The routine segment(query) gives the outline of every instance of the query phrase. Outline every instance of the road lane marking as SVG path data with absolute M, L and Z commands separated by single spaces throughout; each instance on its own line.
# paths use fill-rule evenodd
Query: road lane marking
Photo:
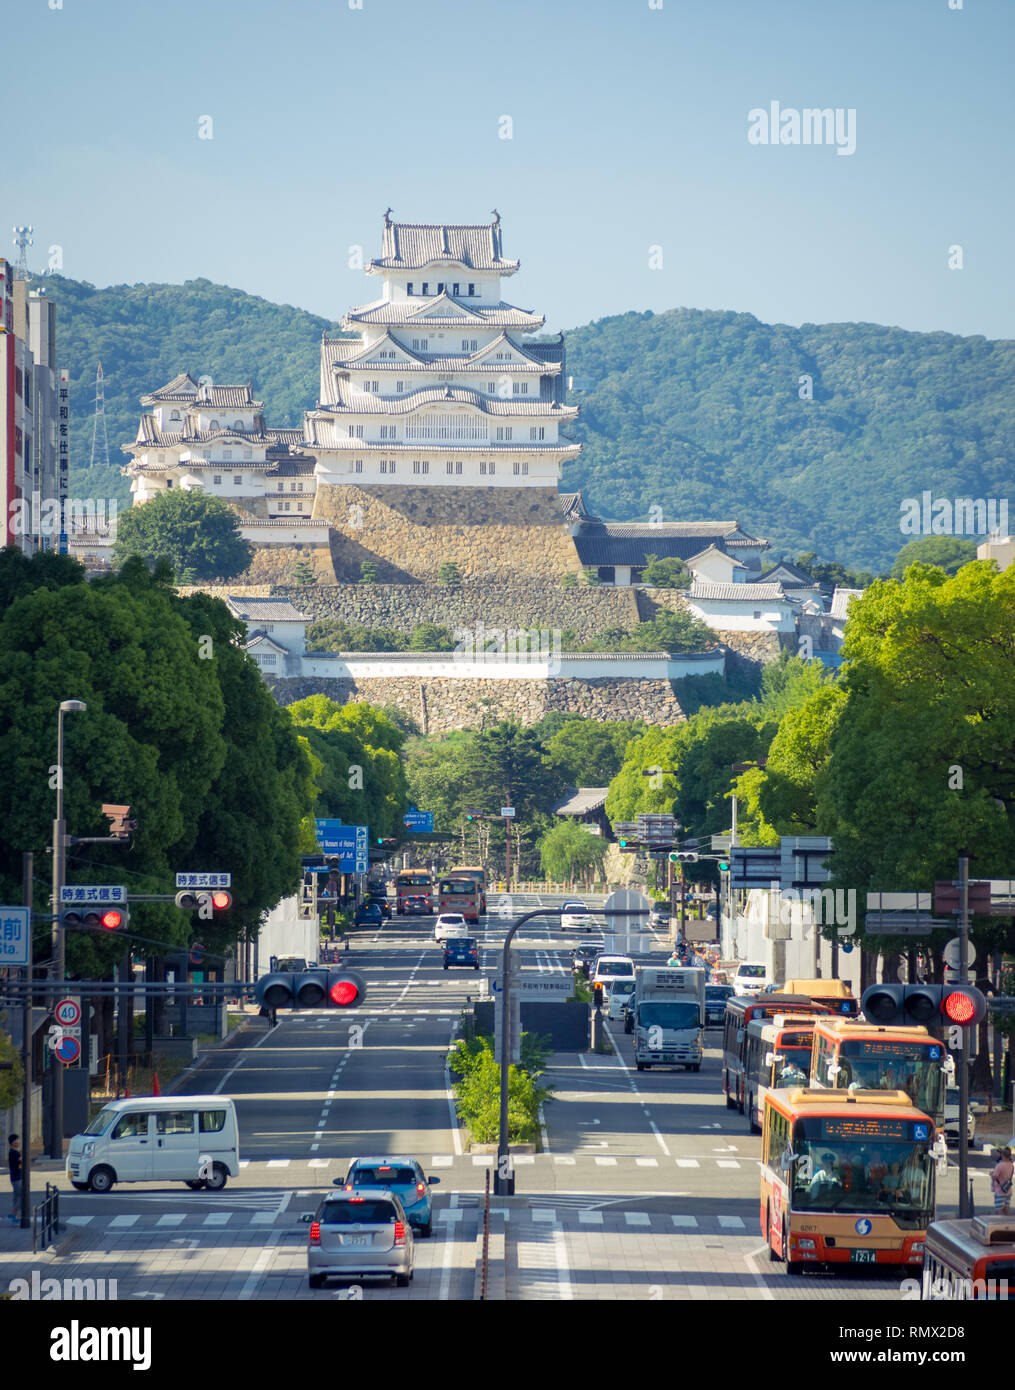
M 557 1229 L 553 1234 L 554 1251 L 556 1257 L 560 1294 L 561 1300 L 570 1300 L 574 1297 L 569 1274 L 566 1242 L 563 1231 Z
M 168 1213 L 159 1217 L 156 1223 L 156 1227 L 176 1227 L 183 1223 L 187 1216 L 182 1213 Z
M 754 1250 L 746 1253 L 743 1257 L 749 1272 L 755 1280 L 762 1295 L 766 1300 L 774 1301 L 774 1294 L 763 1274 L 757 1267 L 754 1262 L 760 1254 L 769 1250 L 767 1243 Z
M 110 1229 L 121 1229 L 130 1227 L 135 1225 L 141 1217 L 137 1214 L 131 1215 L 120 1215 L 113 1217 L 109 1224 Z
M 691 1215 L 671 1215 L 672 1224 L 676 1227 L 686 1228 L 690 1229 L 698 1227 L 698 1223 L 697 1218 Z
M 677 1166 L 681 1168 L 699 1168 L 701 1163 L 696 1159 L 682 1159 L 678 1158 L 676 1161 Z
M 655 1158 L 635 1158 L 636 1166 L 643 1167 L 658 1167 L 658 1160 Z
M 457 1208 L 458 1192 L 451 1195 L 451 1207 L 448 1212 L 448 1217 L 452 1218 L 444 1240 L 444 1248 L 442 1256 L 441 1276 L 439 1290 L 439 1300 L 445 1302 L 449 1300 L 451 1276 L 451 1268 L 456 1246 L 454 1221 L 460 1214 Z
M 444 1167 L 449 1167 L 453 1165 L 453 1156 L 448 1154 L 431 1155 L 430 1166 L 435 1168 Z
M 533 1222 L 543 1222 L 556 1223 L 556 1210 L 544 1208 L 533 1208 L 531 1212 L 531 1218 Z
M 458 1118 L 452 1086 L 450 1069 L 446 1057 L 444 1070 L 446 1094 L 449 1110 L 450 1126 L 455 1156 L 462 1156 L 463 1150 Z M 455 1041 L 455 1031 L 453 1028 L 448 1044 L 449 1052 Z
M 614 1049 L 617 1061 L 627 1080 L 633 1093 L 644 1106 L 645 1098 L 640 1091 L 634 1077 L 623 1058 L 620 1047 L 612 1032 L 604 1020 L 604 1030 Z M 671 1157 L 670 1151 L 666 1142 L 656 1123 L 649 1118 L 649 1126 L 666 1157 Z
M 718 1220 L 720 1227 L 728 1229 L 743 1229 L 745 1224 L 742 1218 L 738 1216 L 733 1216 L 719 1215 Z
M 651 1223 L 651 1219 L 648 1213 L 628 1211 L 624 1213 L 626 1224 L 630 1226 L 649 1226 Z
M 251 1272 L 238 1295 L 238 1299 L 250 1299 L 260 1283 L 268 1266 L 274 1258 L 277 1252 L 277 1245 L 282 1236 L 282 1232 L 278 1231 L 269 1236 L 267 1245 L 258 1256 Z
M 578 1215 L 579 1223 L 602 1225 L 604 1220 L 602 1211 L 579 1210 Z
M 220 1093 L 228 1080 L 233 1074 L 242 1064 L 251 1049 L 261 1046 L 277 1029 L 271 1028 L 266 1031 L 264 1035 L 251 1045 L 251 1048 L 243 1052 L 235 1065 L 228 1071 L 224 1075 L 218 1085 L 214 1088 L 211 1094 L 215 1094 Z

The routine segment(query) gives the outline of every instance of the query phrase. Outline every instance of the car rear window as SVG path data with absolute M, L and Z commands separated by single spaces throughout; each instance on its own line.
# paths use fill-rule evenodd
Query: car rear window
M 391 1166 L 389 1167 L 357 1167 L 348 1181 L 355 1186 L 389 1186 L 395 1184 L 415 1184 L 418 1180 L 416 1174 L 412 1168 L 401 1166 Z
M 630 961 L 601 958 L 597 963 L 596 967 L 597 973 L 606 976 L 634 976 L 634 967 Z
M 361 1199 L 333 1200 L 325 1203 L 318 1218 L 322 1224 L 337 1226 L 360 1224 L 392 1224 L 398 1219 L 396 1209 L 391 1202 L 383 1200 Z
M 456 951 L 460 949 L 476 949 L 476 938 L 461 936 L 456 936 L 448 940 L 445 944 L 445 949 L 449 951 Z

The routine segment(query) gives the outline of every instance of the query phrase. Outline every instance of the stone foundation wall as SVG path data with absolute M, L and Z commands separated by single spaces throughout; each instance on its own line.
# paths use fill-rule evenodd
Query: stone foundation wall
M 363 560 L 375 562 L 379 579 L 387 583 L 435 579 L 441 563 L 455 562 L 464 577 L 493 578 L 509 583 L 535 577 L 552 578 L 582 571 L 568 525 L 561 520 L 557 488 L 524 488 L 420 487 L 396 485 L 319 484 L 315 498 L 314 517 L 332 521 L 331 546 L 336 575 L 340 579 L 356 581 Z
M 421 733 L 488 727 L 504 719 L 516 719 L 526 726 L 538 723 L 551 709 L 600 721 L 641 718 L 648 724 L 668 726 L 686 719 L 669 682 L 615 678 L 580 680 L 535 680 L 429 679 L 421 681 L 409 677 L 353 679 L 302 678 L 284 679 L 265 677 L 278 703 L 287 705 L 313 694 L 323 693 L 339 703 L 364 700 L 376 705 L 394 705 L 412 720 Z
M 255 549 L 251 564 L 240 578 L 240 589 L 246 590 L 248 586 L 293 584 L 293 566 L 300 560 L 306 560 L 312 565 L 320 584 L 334 584 L 336 577 L 330 547 L 326 545 L 259 545 L 255 544 Z M 239 592 L 235 586 L 222 592 Z
M 389 628 L 406 634 L 425 621 L 453 630 L 483 623 L 486 628 L 528 628 L 573 629 L 581 639 L 591 638 L 610 627 L 633 628 L 639 619 L 634 590 L 597 587 L 563 588 L 559 583 L 534 581 L 525 585 L 473 581 L 456 587 L 437 585 L 348 584 L 305 586 L 278 586 L 272 594 L 289 600 L 313 620 L 338 619 L 356 626 Z

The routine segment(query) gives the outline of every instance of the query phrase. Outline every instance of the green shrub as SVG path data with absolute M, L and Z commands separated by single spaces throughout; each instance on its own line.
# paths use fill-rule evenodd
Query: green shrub
M 491 1143 L 499 1139 L 500 1065 L 494 1054 L 492 1037 L 481 1035 L 474 1038 L 459 1038 L 449 1058 L 449 1069 L 461 1078 L 452 1085 L 459 1117 L 476 1143 Z M 523 1032 L 521 1042 L 521 1064 L 508 1067 L 508 1143 L 536 1142 L 539 1134 L 539 1107 L 551 1097 L 552 1087 L 536 1084 L 549 1051 L 548 1041 Z

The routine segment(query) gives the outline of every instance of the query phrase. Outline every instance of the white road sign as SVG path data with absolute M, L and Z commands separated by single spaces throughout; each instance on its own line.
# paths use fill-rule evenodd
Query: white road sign
M 958 972 L 960 963 L 960 940 L 957 936 L 948 941 L 942 952 L 943 960 L 950 970 Z M 976 961 L 976 950 L 971 940 L 968 945 L 967 964 L 971 966 Z
M 231 888 L 231 872 L 181 873 L 177 872 L 176 877 L 176 888 L 198 888 L 203 889 L 226 888 Z
M 55 1020 L 64 1029 L 71 1029 L 81 1021 L 81 1008 L 79 1000 L 70 997 L 59 1000 L 53 1011 Z
M 507 818 L 511 818 L 515 816 L 516 808 L 510 806 L 508 807 L 502 807 L 500 813 L 501 817 Z

